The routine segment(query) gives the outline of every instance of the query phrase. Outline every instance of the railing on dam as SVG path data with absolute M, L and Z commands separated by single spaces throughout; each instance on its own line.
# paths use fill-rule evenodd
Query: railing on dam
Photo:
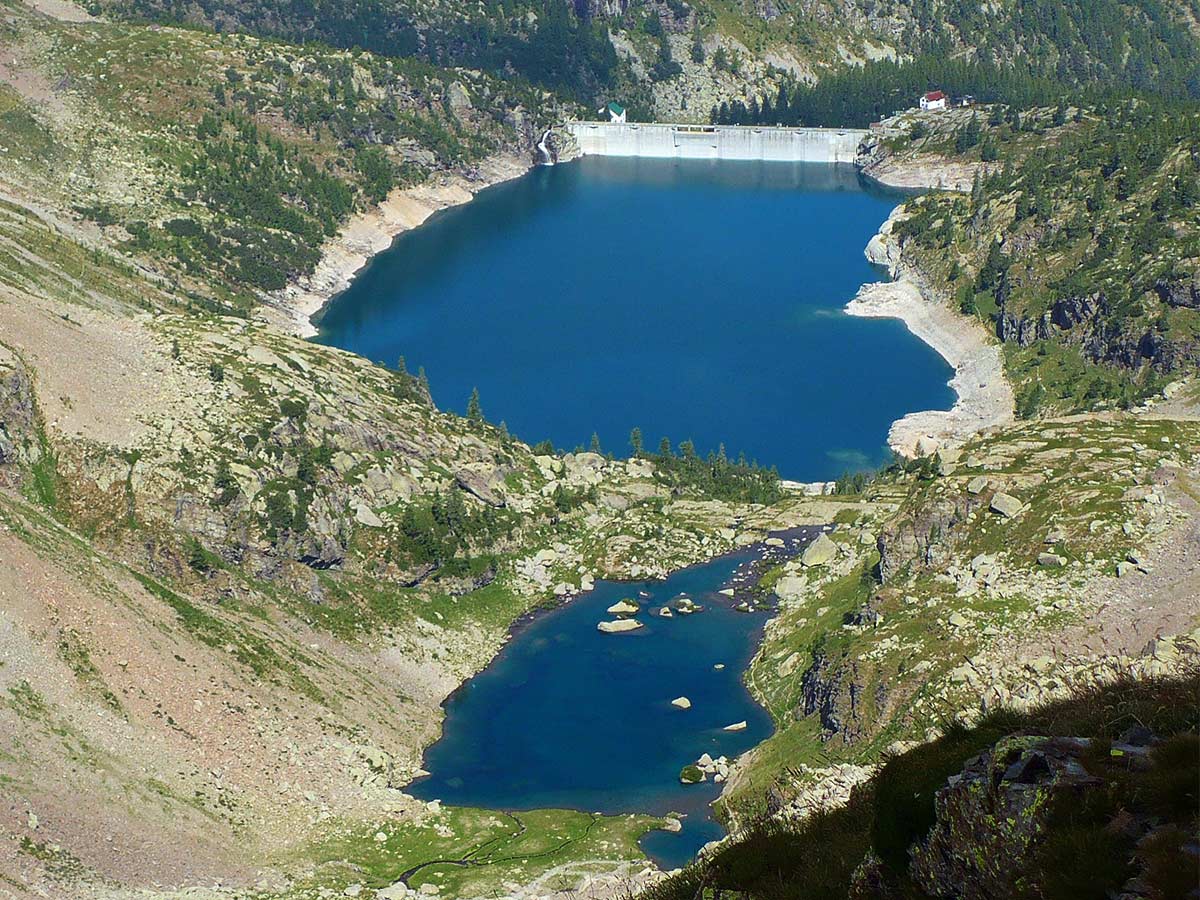
M 748 126 L 582 122 L 571 122 L 564 126 L 574 136 L 582 154 L 633 157 L 852 163 L 857 158 L 859 146 L 870 132 L 862 129 L 765 126 Z

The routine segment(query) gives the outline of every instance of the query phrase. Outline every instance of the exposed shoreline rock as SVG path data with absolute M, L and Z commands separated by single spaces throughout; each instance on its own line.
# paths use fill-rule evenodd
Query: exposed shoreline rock
M 933 348 L 956 370 L 949 384 L 958 396 L 951 410 L 929 410 L 910 413 L 892 424 L 887 443 L 896 453 L 909 458 L 930 454 L 942 447 L 959 445 L 980 431 L 1014 422 L 1014 398 L 1012 388 L 1004 372 L 1002 352 L 983 327 L 927 295 L 917 277 L 900 260 L 899 247 L 892 233 L 895 222 L 904 214 L 904 206 L 897 207 L 868 245 L 866 255 L 871 262 L 887 267 L 894 281 L 864 285 L 844 310 L 850 315 L 901 319 L 910 332 Z
M 480 162 L 470 174 L 448 173 L 437 176 L 425 184 L 396 189 L 380 204 L 353 216 L 336 235 L 323 245 L 321 257 L 313 273 L 294 282 L 282 290 L 264 296 L 264 317 L 287 332 L 307 338 L 318 334 L 312 318 L 322 311 L 333 298 L 347 289 L 356 275 L 379 253 L 389 248 L 399 235 L 422 224 L 435 212 L 470 201 L 479 191 L 525 174 L 533 168 L 533 160 L 510 152 L 495 155 Z

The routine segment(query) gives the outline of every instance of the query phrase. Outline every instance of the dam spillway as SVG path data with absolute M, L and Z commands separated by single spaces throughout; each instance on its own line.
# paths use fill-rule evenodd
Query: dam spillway
M 858 148 L 869 132 L 863 129 L 716 125 L 688 125 L 663 123 L 571 122 L 563 126 L 574 138 L 582 155 L 628 157 L 838 163 L 853 163 L 858 155 Z

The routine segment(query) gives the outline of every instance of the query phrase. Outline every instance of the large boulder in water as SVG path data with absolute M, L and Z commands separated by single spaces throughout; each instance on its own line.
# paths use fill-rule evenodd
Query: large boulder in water
M 614 621 L 603 621 L 598 623 L 597 628 L 600 632 L 609 634 L 629 632 L 643 627 L 642 623 L 634 619 L 622 619 Z
M 626 597 L 617 603 L 607 608 L 607 612 L 612 615 L 621 615 L 619 616 L 632 615 L 638 613 L 640 608 L 636 603 Z

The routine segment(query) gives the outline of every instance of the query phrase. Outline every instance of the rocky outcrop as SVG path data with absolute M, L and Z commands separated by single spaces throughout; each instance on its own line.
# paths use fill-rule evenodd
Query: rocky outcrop
M 557 126 L 547 131 L 539 144 L 539 149 L 547 157 L 539 161 L 543 163 L 555 164 L 574 160 L 580 156 L 580 149 L 577 138 L 568 128 Z
M 867 727 L 863 706 L 865 687 L 855 660 L 833 660 L 823 651 L 816 651 L 812 664 L 802 677 L 800 705 L 796 717 L 818 715 L 821 724 L 823 740 L 837 739 L 846 744 L 852 744 L 865 734 Z M 881 684 L 877 690 L 886 692 Z
M 1012 897 L 1016 879 L 1029 866 L 1029 857 L 1046 825 L 1052 796 L 1074 792 L 1096 783 L 1076 759 L 1089 743 L 1085 739 L 1030 737 L 1009 737 L 967 764 L 960 775 L 952 776 L 935 797 L 936 824 L 925 841 L 911 851 L 913 877 L 934 897 L 961 897 L 965 900 Z
M 948 561 L 953 544 L 949 539 L 957 525 L 966 520 L 967 516 L 979 505 L 980 499 L 969 495 L 965 497 L 940 498 L 935 502 L 918 510 L 913 516 L 891 521 L 881 531 L 876 542 L 880 557 L 879 567 L 881 579 L 885 584 L 906 566 L 914 562 L 924 566 L 935 566 Z
M 1174 307 L 1195 309 L 1200 307 L 1200 271 L 1190 277 L 1164 278 L 1159 279 L 1155 285 L 1155 291 L 1161 300 L 1169 306 Z
M 36 410 L 31 379 L 27 370 L 14 354 L 0 346 L 0 466 L 23 462 L 27 463 L 35 459 L 38 453 L 36 437 Z
M 1053 815 L 1067 803 L 1073 808 L 1085 803 L 1085 797 L 1105 787 L 1106 779 L 1092 774 L 1092 741 L 1086 738 L 1025 736 L 1007 737 L 966 764 L 961 774 L 952 776 L 934 799 L 936 823 L 924 841 L 910 849 L 912 879 L 927 895 L 965 900 L 999 900 L 1017 895 L 1020 887 L 1039 880 L 1036 854 L 1053 827 Z M 1158 741 L 1145 729 L 1136 727 L 1110 746 L 1103 746 L 1103 756 L 1118 761 L 1125 772 L 1145 772 L 1153 767 L 1152 747 Z M 1159 821 L 1126 809 L 1109 825 L 1132 843 L 1153 833 Z M 1128 882 L 1120 896 L 1130 898 L 1155 895 L 1136 874 Z
M 1088 360 L 1133 370 L 1148 366 L 1161 373 L 1171 373 L 1200 362 L 1200 344 L 1184 339 L 1172 338 L 1158 330 L 1121 317 L 1103 291 L 1088 295 L 1057 298 L 1043 313 L 1031 314 L 1013 311 L 1007 303 L 1002 303 L 996 321 L 996 334 L 1002 341 L 1027 347 L 1038 341 L 1050 341 L 1077 346 Z M 1194 308 L 1200 304 L 1200 286 L 1195 277 L 1189 279 L 1160 279 L 1155 286 L 1155 294 L 1169 307 Z

